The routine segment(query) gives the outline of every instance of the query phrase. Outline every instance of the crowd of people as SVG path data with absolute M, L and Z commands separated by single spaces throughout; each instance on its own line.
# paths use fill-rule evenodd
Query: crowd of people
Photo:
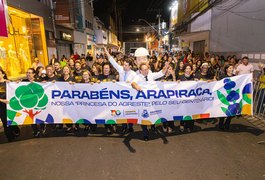
M 54 82 L 58 81 L 72 83 L 85 83 L 118 82 L 116 81 L 131 83 L 132 87 L 138 91 L 142 90 L 137 82 L 150 81 L 205 81 L 209 82 L 237 75 L 249 73 L 254 73 L 253 65 L 249 63 L 248 57 L 238 58 L 235 56 L 229 56 L 225 58 L 224 56 L 212 55 L 206 52 L 203 56 L 197 55 L 190 51 L 184 52 L 176 52 L 172 53 L 166 52 L 152 53 L 153 55 L 149 56 L 149 51 L 144 48 L 138 48 L 133 56 L 131 55 L 126 56 L 121 52 L 112 52 L 103 47 L 102 52 L 93 57 L 89 53 L 85 56 L 83 53 L 80 57 L 77 52 L 68 58 L 64 56 L 58 59 L 54 56 L 50 59 L 49 65 L 45 67 L 39 62 L 38 58 L 35 58 L 31 68 L 26 71 L 26 78 L 21 81 L 30 82 Z M 0 68 L 0 117 L 3 123 L 5 134 L 9 141 L 13 141 L 20 134 L 19 127 L 15 126 L 7 126 L 6 105 L 8 102 L 6 99 L 6 82 L 8 82 L 8 77 L 2 68 Z M 38 138 L 41 134 L 45 134 L 48 127 L 55 131 L 65 131 L 65 133 L 72 133 L 81 129 L 79 124 L 66 124 L 64 129 L 63 124 L 46 125 L 44 124 L 39 125 L 33 124 L 32 126 L 33 136 Z M 187 132 L 192 132 L 194 128 L 194 120 L 180 121 L 179 126 L 180 133 Z M 166 133 L 172 133 L 177 129 L 174 121 L 163 122 L 162 130 Z M 218 126 L 220 130 L 228 130 L 232 117 L 221 117 Z M 133 124 L 122 124 L 122 134 L 134 132 Z M 84 132 L 89 133 L 97 130 L 97 124 L 84 124 Z M 105 124 L 106 132 L 109 134 L 116 133 L 116 125 Z M 149 132 L 146 125 L 141 125 L 143 133 L 143 140 L 149 141 Z M 260 71 L 264 77 L 265 66 L 260 64 Z M 156 131 L 155 125 L 151 125 L 151 129 Z

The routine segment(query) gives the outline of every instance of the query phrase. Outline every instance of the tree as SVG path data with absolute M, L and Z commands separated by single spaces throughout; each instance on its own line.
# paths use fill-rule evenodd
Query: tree
M 44 90 L 41 85 L 40 85 L 36 83 L 29 83 L 31 84 L 21 86 L 17 88 L 15 92 L 15 96 L 10 99 L 10 106 L 13 110 L 18 111 L 22 110 L 23 108 L 23 112 L 27 113 L 32 120 L 34 120 L 34 117 L 38 114 L 43 110 L 46 109 L 46 106 L 48 102 L 48 98 L 46 94 L 45 95 Z M 33 111 L 36 110 L 35 112 Z

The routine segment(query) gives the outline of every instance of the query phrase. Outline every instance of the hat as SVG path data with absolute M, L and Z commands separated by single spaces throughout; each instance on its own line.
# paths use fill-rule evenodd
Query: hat
M 209 67 L 209 64 L 205 62 L 205 64 L 204 62 L 201 66 L 201 69 L 204 65 L 205 66 Z
M 137 48 L 134 55 L 136 56 L 134 57 L 148 56 L 149 56 L 149 53 L 147 49 L 142 47 L 138 48 Z

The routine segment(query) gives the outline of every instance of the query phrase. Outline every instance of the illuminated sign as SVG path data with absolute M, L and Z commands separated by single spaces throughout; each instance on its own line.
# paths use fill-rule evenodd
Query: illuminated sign
M 62 32 L 61 31 L 61 35 L 63 40 L 72 41 L 72 35 L 68 33 Z
M 176 23 L 177 25 L 178 17 L 178 4 L 176 0 L 176 3 L 173 4 L 171 8 L 170 23 L 170 28 L 172 28 Z

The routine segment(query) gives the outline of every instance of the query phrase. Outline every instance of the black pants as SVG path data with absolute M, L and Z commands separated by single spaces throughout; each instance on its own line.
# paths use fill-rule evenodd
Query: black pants
M 7 121 L 6 108 L 0 107 L 1 108 L 0 111 L 0 118 L 2 122 L 4 128 L 4 132 L 7 139 L 9 140 L 13 140 L 15 138 L 15 134 L 19 134 L 20 132 L 20 130 L 18 126 L 7 126 Z
M 143 137 L 149 137 L 149 133 L 148 130 L 147 125 L 141 125 L 142 130 L 143 134 Z
M 122 129 L 128 129 L 126 128 L 133 129 L 133 124 L 131 123 L 125 124 L 127 123 L 123 123 L 122 125 Z
M 91 131 L 96 131 L 97 127 L 97 124 L 90 124 L 90 127 Z
M 228 117 L 226 117 L 226 121 L 224 123 L 225 117 L 223 117 L 219 118 L 219 128 L 222 129 L 229 129 L 231 121 L 231 119 L 234 117 L 232 116 Z
M 168 122 L 163 122 L 163 128 L 171 127 L 169 128 L 174 129 L 174 121 L 166 121 Z
M 147 126 L 148 125 L 141 125 L 142 130 L 144 139 L 145 137 L 149 137 L 149 132 Z M 151 125 L 151 129 L 155 129 L 155 125 Z
M 111 130 L 112 126 L 111 124 L 104 124 L 105 129 L 107 129 Z
M 180 125 L 183 126 L 185 127 L 183 128 L 190 128 L 188 129 L 193 130 L 194 126 L 194 122 L 196 121 L 192 120 L 189 120 L 183 121 L 184 120 L 180 121 Z
M 115 124 L 104 124 L 105 129 L 108 130 L 113 131 L 115 127 L 113 127 L 117 125 Z
M 40 128 L 40 129 L 38 127 L 38 125 L 36 124 L 32 124 L 31 126 L 34 134 L 41 130 L 44 130 L 45 126 L 45 124 L 40 124 Z
M 66 124 L 67 128 L 69 128 L 73 127 L 73 124 Z
M 77 124 L 66 124 L 67 127 L 70 128 L 74 126 L 72 125 L 75 125 L 76 128 L 79 128 L 79 124 L 75 123 Z

